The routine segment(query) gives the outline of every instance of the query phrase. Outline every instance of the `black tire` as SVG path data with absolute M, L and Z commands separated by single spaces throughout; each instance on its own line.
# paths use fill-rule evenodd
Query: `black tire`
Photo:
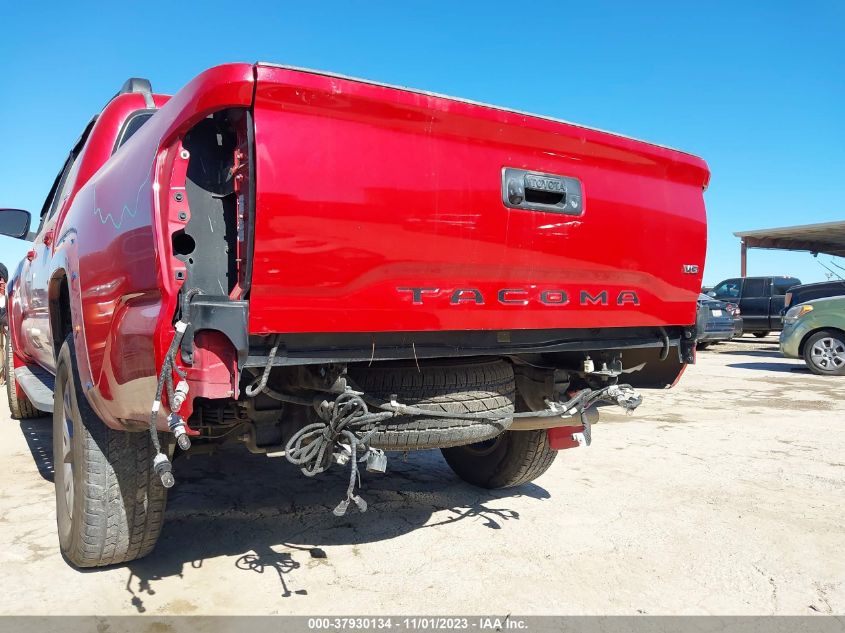
M 767 331 L 765 332 L 753 332 L 753 336 L 757 338 L 762 338 L 766 337 L 771 333 Z
M 360 366 L 349 368 L 349 375 L 355 385 L 368 395 L 381 400 L 388 400 L 395 394 L 399 402 L 424 408 L 461 413 L 488 412 L 506 414 L 514 412 L 515 385 L 512 365 L 499 359 L 473 361 L 462 359 L 454 362 L 448 360 L 416 363 L 395 362 L 372 367 Z M 511 418 L 495 422 L 487 420 L 458 420 L 436 417 L 414 416 L 400 416 L 378 424 L 378 430 L 371 436 L 370 443 L 373 447 L 394 451 L 417 450 L 455 446 L 477 442 L 495 437 L 503 432 L 511 423 Z
M 148 433 L 123 432 L 110 429 L 95 414 L 80 388 L 72 335 L 68 335 L 58 357 L 54 401 L 53 436 L 57 521 L 61 553 L 76 567 L 97 567 L 127 562 L 145 556 L 153 549 L 162 528 L 167 492 L 152 469 L 153 447 Z M 65 492 L 70 481 L 70 496 Z
M 447 463 L 460 478 L 476 486 L 489 489 L 507 488 L 521 485 L 532 481 L 544 474 L 552 464 L 558 452 L 549 448 L 547 430 L 515 431 L 509 430 L 499 437 L 489 441 L 472 445 L 443 449 L 442 453 Z
M 6 331 L 5 338 L 5 359 L 4 374 L 11 417 L 15 419 L 27 419 L 50 415 L 39 410 L 34 406 L 26 395 L 17 385 L 14 370 L 14 354 L 12 346 L 10 333 Z
M 822 330 L 812 335 L 805 343 L 803 349 L 804 360 L 811 372 L 818 375 L 833 376 L 840 376 L 845 375 L 845 334 L 835 330 Z
M 708 346 L 712 343 L 708 342 L 698 342 L 695 347 L 699 350 L 704 350 L 708 348 Z

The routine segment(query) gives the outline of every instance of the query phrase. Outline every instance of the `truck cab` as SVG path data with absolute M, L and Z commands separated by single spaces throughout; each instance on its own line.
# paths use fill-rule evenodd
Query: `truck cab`
M 780 331 L 783 327 L 782 312 L 787 291 L 802 282 L 797 278 L 789 276 L 764 276 L 762 277 L 740 277 L 727 279 L 717 284 L 707 294 L 712 297 L 727 302 L 738 303 L 743 317 L 743 333 L 751 333 L 761 338 L 772 331 Z

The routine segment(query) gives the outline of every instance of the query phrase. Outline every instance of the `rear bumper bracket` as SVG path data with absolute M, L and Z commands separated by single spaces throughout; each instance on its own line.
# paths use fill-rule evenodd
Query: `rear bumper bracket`
M 203 330 L 212 330 L 220 332 L 229 339 L 236 351 L 239 370 L 243 368 L 249 352 L 249 344 L 247 331 L 248 323 L 249 309 L 247 301 L 236 301 L 224 296 L 219 297 L 215 296 L 201 295 L 194 298 L 190 304 L 190 314 L 189 323 L 181 343 L 181 352 L 183 361 L 187 364 L 192 364 L 193 360 L 194 339 L 196 332 Z

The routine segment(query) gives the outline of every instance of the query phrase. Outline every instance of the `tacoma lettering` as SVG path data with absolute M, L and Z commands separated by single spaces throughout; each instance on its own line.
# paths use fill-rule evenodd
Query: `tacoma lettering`
M 396 291 L 411 299 L 412 305 L 422 305 L 444 300 L 447 295 L 449 305 L 473 304 L 481 306 L 486 304 L 486 297 L 482 290 L 475 288 L 462 288 L 441 290 L 436 288 L 410 287 L 397 287 Z M 496 302 L 501 305 L 514 306 L 526 306 L 533 302 L 552 307 L 570 306 L 570 293 L 563 289 L 511 288 L 495 290 Z M 590 291 L 582 290 L 571 294 L 578 297 L 577 306 L 609 306 L 613 296 L 612 304 L 618 306 L 640 306 L 640 301 L 637 292 L 632 290 L 623 290 L 613 294 L 608 290 Z

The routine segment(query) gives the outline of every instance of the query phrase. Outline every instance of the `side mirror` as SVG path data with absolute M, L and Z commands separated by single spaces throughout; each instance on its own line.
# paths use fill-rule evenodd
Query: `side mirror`
M 714 298 L 716 297 L 716 293 L 712 290 L 708 292 L 707 295 Z
M 29 212 L 21 209 L 0 209 L 0 234 L 19 239 L 25 239 L 30 230 L 30 226 L 31 216 Z

